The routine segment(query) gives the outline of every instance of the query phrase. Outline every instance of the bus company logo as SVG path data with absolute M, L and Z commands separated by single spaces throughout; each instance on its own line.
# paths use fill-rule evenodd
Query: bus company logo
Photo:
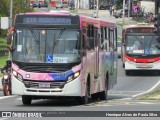
M 2 112 L 2 117 L 12 117 L 12 113 L 10 112 Z

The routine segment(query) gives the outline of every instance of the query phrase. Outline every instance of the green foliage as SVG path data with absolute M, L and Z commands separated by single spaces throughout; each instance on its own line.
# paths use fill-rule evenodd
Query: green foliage
M 5 65 L 7 58 L 8 60 L 8 55 L 4 56 L 0 56 L 0 68 L 3 68 Z
M 30 0 L 13 0 L 13 10 L 12 8 L 13 11 L 12 20 L 14 20 L 14 16 L 19 13 L 21 13 L 33 11 L 33 8 L 30 8 Z M 0 16 L 4 16 L 2 17 L 8 16 L 9 18 L 10 14 L 10 0 L 0 0 Z
M 0 16 L 7 17 L 5 16 L 9 16 L 9 0 L 0 0 Z
M 0 51 L 4 50 L 8 50 L 7 43 L 7 42 L 6 38 L 4 38 L 0 37 Z
M 0 37 L 4 38 L 5 37 L 6 37 L 8 30 L 2 30 L 1 28 L 0 33 Z
M 116 4 L 116 9 L 118 10 L 123 8 L 123 0 L 117 0 L 115 4 Z
M 5 56 L 0 56 L 0 68 L 3 68 L 5 65 L 6 61 L 8 57 L 7 55 Z M 0 74 L 0 78 L 2 76 L 1 72 Z

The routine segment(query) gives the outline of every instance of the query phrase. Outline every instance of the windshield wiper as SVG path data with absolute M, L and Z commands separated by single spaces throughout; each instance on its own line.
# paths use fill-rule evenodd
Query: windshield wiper
M 30 28 L 31 33 L 36 43 L 39 44 L 39 42 L 37 38 L 35 33 L 34 32 L 32 28 Z
M 55 42 L 55 39 L 54 41 L 53 50 L 52 54 L 53 54 L 55 47 L 58 43 L 65 29 L 66 28 L 62 28 L 58 35 L 58 36 Z M 55 38 L 55 37 L 54 36 L 54 38 Z

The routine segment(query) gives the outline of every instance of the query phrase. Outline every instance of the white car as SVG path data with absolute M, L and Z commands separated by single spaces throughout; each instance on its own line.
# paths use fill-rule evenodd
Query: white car
M 59 8 L 63 8 L 63 4 L 61 2 L 57 2 L 56 5 L 56 9 Z
M 121 57 L 121 41 L 119 41 L 118 40 L 117 45 L 118 57 Z

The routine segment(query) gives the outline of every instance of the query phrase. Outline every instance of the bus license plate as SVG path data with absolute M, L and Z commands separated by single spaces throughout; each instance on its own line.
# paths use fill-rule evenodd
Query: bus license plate
M 39 83 L 39 87 L 44 88 L 50 88 L 50 83 Z
M 141 64 L 137 64 L 137 67 L 140 68 L 152 68 L 154 66 L 152 64 L 142 63 Z

